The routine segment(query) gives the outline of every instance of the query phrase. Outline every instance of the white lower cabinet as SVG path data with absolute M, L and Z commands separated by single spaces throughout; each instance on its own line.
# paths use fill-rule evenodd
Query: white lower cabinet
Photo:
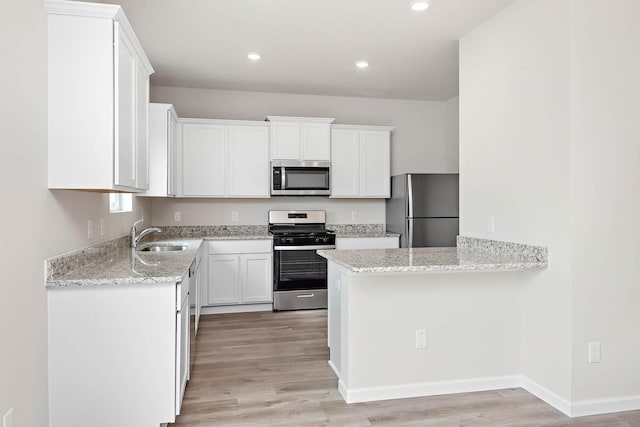
M 175 421 L 175 416 L 179 413 L 189 368 L 189 320 L 188 287 L 188 275 L 182 282 L 127 285 L 110 284 L 95 286 L 59 287 L 47 289 L 48 310 L 49 426 L 54 427 L 81 426 L 109 427 L 116 426 L 154 426 Z
M 220 305 L 272 303 L 272 269 L 273 259 L 270 239 L 263 241 L 209 241 L 208 286 L 206 300 L 203 304 L 212 306 Z

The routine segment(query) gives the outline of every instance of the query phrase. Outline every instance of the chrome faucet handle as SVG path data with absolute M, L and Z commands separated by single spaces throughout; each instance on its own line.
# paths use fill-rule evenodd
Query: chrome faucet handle
M 135 232 L 136 226 L 141 223 L 144 222 L 144 218 L 141 219 L 135 222 L 134 223 L 132 226 L 132 231 Z

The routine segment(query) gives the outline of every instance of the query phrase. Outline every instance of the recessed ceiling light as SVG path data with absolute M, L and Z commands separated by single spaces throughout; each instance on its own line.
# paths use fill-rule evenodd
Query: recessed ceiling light
M 429 6 L 429 2 L 422 0 L 416 0 L 418 1 L 413 1 L 411 4 L 411 9 L 415 11 L 422 11 L 426 10 Z
M 247 57 L 249 57 L 247 58 L 253 61 L 256 61 L 260 59 L 262 57 L 257 53 L 249 53 Z
M 357 61 L 355 65 L 359 68 L 367 68 L 369 65 L 370 64 L 366 61 Z

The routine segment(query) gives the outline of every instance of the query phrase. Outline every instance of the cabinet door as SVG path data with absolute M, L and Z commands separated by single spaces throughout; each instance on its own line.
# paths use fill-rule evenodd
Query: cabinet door
M 168 118 L 167 141 L 167 195 L 174 196 L 177 194 L 176 173 L 176 161 L 177 157 L 176 154 L 178 134 L 179 129 L 176 117 L 172 111 L 167 111 Z
M 240 256 L 242 265 L 241 269 L 242 285 L 242 303 L 267 303 L 272 302 L 272 254 L 248 254 Z
M 189 302 L 187 297 L 176 316 L 176 344 L 179 348 L 176 348 L 176 383 L 175 398 L 175 415 L 179 415 L 189 373 L 190 346 L 189 327 L 190 317 Z
M 302 139 L 302 160 L 328 161 L 331 159 L 330 152 L 330 124 L 326 123 L 301 123 Z
M 115 125 L 116 130 L 114 176 L 114 185 L 136 188 L 136 150 L 135 139 L 136 135 L 135 122 L 135 108 L 136 98 L 135 94 L 136 74 L 136 55 L 132 44 L 124 32 L 118 30 L 119 26 L 115 22 L 114 29 L 116 34 L 115 43 L 116 74 L 115 81 L 115 102 L 116 106 Z
M 301 158 L 300 147 L 300 127 L 298 122 L 271 122 L 271 159 L 276 159 L 283 160 L 290 159 L 297 160 Z
M 210 305 L 231 304 L 236 304 L 240 302 L 240 284 L 239 255 L 209 255 L 208 271 L 209 275 L 208 292 L 208 302 Z
M 135 96 L 136 102 L 135 106 L 136 110 L 135 117 L 136 136 L 135 140 L 136 150 L 136 161 L 135 165 L 136 171 L 136 188 L 145 189 L 149 189 L 149 142 L 148 138 L 149 122 L 149 76 L 141 65 L 137 64 L 136 69 Z
M 332 130 L 331 143 L 331 197 L 359 197 L 359 187 L 360 173 L 359 169 L 360 155 L 360 130 L 347 129 L 336 129 Z
M 229 125 L 228 130 L 228 195 L 232 197 L 269 197 L 269 132 L 267 127 L 257 126 Z
M 360 197 L 390 197 L 390 133 L 386 131 L 362 130 L 360 134 L 361 147 L 360 148 Z
M 225 126 L 209 124 L 191 124 L 185 123 L 183 127 L 182 152 L 182 174 L 183 196 L 226 196 L 226 157 Z

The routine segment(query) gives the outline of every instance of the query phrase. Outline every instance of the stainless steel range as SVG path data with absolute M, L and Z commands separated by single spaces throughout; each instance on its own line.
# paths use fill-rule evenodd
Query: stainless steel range
M 334 232 L 325 228 L 326 212 L 315 211 L 269 211 L 269 232 L 274 236 L 273 295 L 273 311 L 327 308 L 327 261 L 315 253 L 319 249 L 335 249 L 335 236 Z

